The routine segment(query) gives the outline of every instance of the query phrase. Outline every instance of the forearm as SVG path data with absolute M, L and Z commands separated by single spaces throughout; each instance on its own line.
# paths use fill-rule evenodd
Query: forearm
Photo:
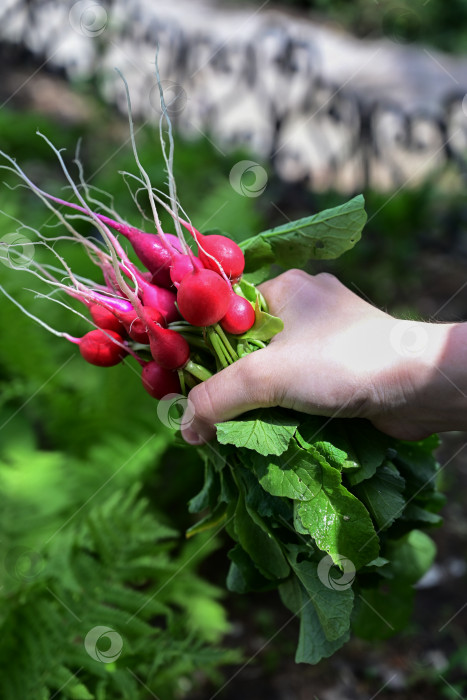
M 417 439 L 431 433 L 453 430 L 467 430 L 467 323 L 451 324 L 439 324 L 398 321 L 394 327 L 396 331 L 391 334 L 391 342 L 396 358 L 394 367 L 380 375 L 374 388 L 380 408 L 375 408 L 372 420 L 376 426 L 399 437 L 410 439 Z

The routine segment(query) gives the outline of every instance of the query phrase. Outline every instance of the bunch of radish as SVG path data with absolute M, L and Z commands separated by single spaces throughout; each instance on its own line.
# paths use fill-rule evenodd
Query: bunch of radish
M 244 268 L 244 256 L 238 245 L 228 237 L 216 234 L 203 236 L 191 226 L 186 226 L 198 244 L 199 256 L 195 255 L 189 247 L 183 253 L 178 238 L 169 234 L 149 234 L 100 215 L 96 214 L 107 226 L 117 230 L 130 241 L 137 256 L 146 268 L 145 273 L 131 262 L 111 234 L 110 239 L 120 255 L 120 275 L 108 263 L 104 281 L 108 293 L 85 290 L 69 292 L 87 305 L 91 319 L 97 327 L 80 338 L 66 337 L 78 344 L 81 355 L 87 362 L 103 367 L 117 365 L 130 351 L 141 365 L 143 386 L 154 398 L 160 399 L 210 375 L 211 370 L 200 362 L 202 344 L 221 368 L 235 359 L 234 336 L 239 336 L 251 329 L 255 321 L 255 305 L 237 293 L 241 290 L 238 284 Z M 130 293 L 125 294 L 129 279 L 134 282 Z M 127 279 L 125 285 L 117 279 L 123 273 Z
M 260 341 L 250 344 L 242 338 L 254 326 L 258 314 L 265 310 L 265 302 L 259 292 L 246 298 L 241 285 L 245 262 L 241 247 L 225 235 L 201 233 L 181 217 L 151 191 L 150 197 L 154 210 L 157 233 L 147 233 L 117 219 L 91 210 L 72 181 L 58 151 L 59 159 L 80 203 L 72 203 L 48 194 L 37 187 L 13 160 L 4 154 L 14 170 L 57 215 L 73 235 L 66 238 L 78 241 L 99 269 L 101 280 L 93 283 L 74 274 L 52 244 L 56 239 L 45 238 L 38 232 L 41 241 L 60 262 L 72 284 L 68 285 L 58 279 L 51 266 L 31 261 L 27 270 L 86 306 L 85 316 L 94 328 L 80 337 L 54 331 L 41 321 L 50 330 L 77 345 L 84 360 L 99 367 L 113 367 L 130 354 L 141 366 L 143 387 L 154 398 L 161 399 L 168 394 L 188 391 L 195 384 L 208 378 L 214 372 L 237 360 L 240 355 L 265 345 Z M 73 217 L 80 216 L 95 224 L 101 235 L 101 244 L 79 234 L 69 222 Z M 177 234 L 164 233 L 155 206 L 156 200 L 169 211 L 177 222 Z M 139 263 L 132 262 L 124 246 L 125 241 L 130 244 Z M 68 218 L 57 209 L 56 205 L 80 212 Z M 187 231 L 186 238 L 181 232 L 181 226 Z
M 168 153 L 160 124 L 162 150 L 168 176 L 169 194 L 164 195 L 153 188 L 137 154 L 129 103 L 131 141 L 140 176 L 125 173 L 146 190 L 155 228 L 155 233 L 145 232 L 124 222 L 115 211 L 90 195 L 90 187 L 84 182 L 81 164 L 77 160 L 81 187 L 75 184 L 59 150 L 44 136 L 40 134 L 54 151 L 77 201 L 70 202 L 48 194 L 31 181 L 14 159 L 0 151 L 7 164 L 0 167 L 13 172 L 30 188 L 57 217 L 69 234 L 51 238 L 36 230 L 39 245 L 45 246 L 60 264 L 64 277 L 57 277 L 57 267 L 28 259 L 26 270 L 53 287 L 53 292 L 43 296 L 66 306 L 54 293 L 59 291 L 80 301 L 86 308 L 86 315 L 69 306 L 74 313 L 86 318 L 94 328 L 80 337 L 54 330 L 40 319 L 32 317 L 49 330 L 77 345 L 84 360 L 99 367 L 112 367 L 131 354 L 141 367 L 143 387 L 157 400 L 168 394 L 187 391 L 193 386 L 247 353 L 264 346 L 264 335 L 256 339 L 254 330 L 267 310 L 263 297 L 252 285 L 241 280 L 246 263 L 241 248 L 226 235 L 200 233 L 186 217 L 181 218 L 173 171 L 173 143 L 170 121 L 165 111 L 170 147 Z M 63 257 L 57 251 L 57 242 L 65 239 L 80 243 L 90 259 L 99 267 L 100 281 L 89 280 L 74 274 Z M 84 218 L 96 227 L 100 239 L 83 236 L 73 225 L 73 218 Z M 157 209 L 162 206 L 172 217 L 175 233 L 165 233 Z M 134 256 L 130 258 L 125 248 L 130 243 Z M 89 207 L 88 200 L 97 205 L 98 213 Z M 13 302 L 19 304 L 0 288 Z

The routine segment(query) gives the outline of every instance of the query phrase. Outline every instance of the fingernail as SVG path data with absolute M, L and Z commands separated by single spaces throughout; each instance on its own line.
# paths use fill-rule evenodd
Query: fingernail
M 188 443 L 192 445 L 200 445 L 205 441 L 201 437 L 196 431 L 189 427 L 182 430 L 182 436 L 184 440 Z

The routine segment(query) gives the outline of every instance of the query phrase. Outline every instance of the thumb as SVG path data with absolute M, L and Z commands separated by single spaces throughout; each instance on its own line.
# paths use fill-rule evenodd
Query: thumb
M 267 349 L 261 349 L 235 362 L 212 377 L 193 388 L 188 396 L 188 402 L 191 419 L 185 423 L 182 419 L 182 435 L 186 442 L 193 444 L 201 444 L 215 437 L 215 424 L 233 418 L 246 411 L 271 405 L 271 383 L 268 378 L 268 362 L 264 355 Z

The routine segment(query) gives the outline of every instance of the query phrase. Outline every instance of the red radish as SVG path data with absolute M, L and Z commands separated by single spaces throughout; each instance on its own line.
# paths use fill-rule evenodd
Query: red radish
M 77 296 L 88 305 L 92 317 L 95 323 L 101 328 L 113 330 L 121 335 L 128 334 L 133 341 L 141 343 L 148 344 L 149 340 L 146 326 L 146 322 L 139 317 L 137 312 L 128 300 L 112 298 L 92 291 L 87 293 L 97 303 L 89 302 L 78 295 L 78 293 L 72 295 Z M 161 313 L 157 309 L 151 308 L 146 308 L 145 313 L 157 324 L 164 324 L 164 319 Z
M 118 229 L 129 240 L 137 256 L 151 274 L 153 282 L 165 288 L 171 287 L 170 269 L 175 255 L 180 253 L 180 243 L 177 237 L 170 234 L 163 235 L 172 248 L 172 250 L 165 244 L 161 237 L 157 234 L 144 233 L 132 227 L 125 227 L 125 232 L 121 227 Z
M 144 367 L 142 373 L 142 382 L 145 389 L 152 397 L 159 400 L 164 398 L 167 394 L 180 393 L 181 389 L 178 375 L 175 371 L 171 371 L 163 368 L 154 361 L 150 361 Z
M 224 331 L 233 334 L 241 334 L 246 332 L 252 327 L 255 321 L 255 313 L 254 309 L 249 301 L 243 297 L 233 293 L 230 298 L 229 306 L 225 315 L 221 320 L 220 324 Z
M 97 329 L 88 333 L 78 340 L 79 348 L 81 355 L 88 363 L 102 367 L 109 367 L 119 364 L 126 354 L 126 352 L 118 343 L 123 343 L 122 336 L 111 330 L 105 331 Z
M 232 280 L 238 280 L 242 275 L 245 265 L 245 261 L 243 253 L 239 246 L 232 240 L 228 237 L 217 234 L 205 235 L 202 234 L 190 224 L 182 219 L 180 219 L 180 223 L 189 231 L 198 244 L 199 250 L 199 258 L 205 267 L 221 273 L 220 265 L 224 273 Z
M 151 354 L 154 360 L 162 367 L 169 370 L 181 369 L 185 366 L 189 359 L 190 353 L 190 348 L 187 341 L 176 331 L 162 327 L 153 322 L 150 318 L 146 318 Z
M 133 312 L 133 307 L 131 303 L 128 299 L 112 297 L 92 291 L 89 291 L 89 295 L 91 299 L 91 303 L 96 303 L 113 312 L 119 319 L 124 317 L 124 315 Z
M 131 271 L 137 281 L 139 289 L 139 295 L 144 305 L 151 308 L 156 309 L 161 313 L 167 323 L 173 322 L 179 319 L 179 314 L 175 305 L 176 297 L 175 293 L 169 290 L 147 282 L 142 273 L 135 267 L 131 265 Z M 131 276 L 126 266 L 122 266 L 122 270 L 131 280 Z
M 90 314 L 95 324 L 100 328 L 113 331 L 122 335 L 125 333 L 125 328 L 115 314 L 97 303 L 95 304 L 90 304 L 89 309 Z
M 141 319 L 135 311 L 130 317 L 129 313 L 123 322 L 130 338 L 136 342 L 144 344 L 149 344 L 149 339 L 146 320 Z M 145 318 L 148 317 L 156 324 L 163 324 L 163 318 L 160 312 L 156 309 L 144 307 L 144 314 Z
M 174 285 L 178 286 L 184 277 L 195 269 L 202 270 L 204 267 L 199 259 L 193 255 L 174 255 L 173 263 L 170 270 L 170 277 Z
M 177 295 L 177 301 L 180 312 L 186 321 L 195 326 L 210 326 L 221 320 L 227 311 L 232 291 L 227 282 L 214 271 L 206 270 L 197 270 L 185 276 L 180 284 Z
M 167 289 L 152 284 L 146 283 L 142 286 L 140 282 L 141 290 L 141 298 L 144 305 L 150 307 L 158 309 L 164 318 L 167 324 L 179 320 L 180 316 L 175 305 L 176 297 L 175 293 Z
M 227 276 L 231 279 L 237 279 L 241 277 L 245 265 L 245 261 L 243 253 L 238 245 L 230 239 L 221 235 L 214 234 L 206 236 L 202 236 L 201 241 L 202 248 L 199 249 L 199 257 L 205 267 L 209 268 L 220 273 L 219 263 Z M 206 253 L 212 256 L 215 260 L 208 256 Z
M 146 233 L 132 227 L 125 227 L 125 231 L 120 226 L 117 230 L 124 235 L 130 242 L 138 258 L 151 273 L 159 276 L 157 284 L 162 284 L 162 279 L 170 285 L 169 270 L 172 263 L 172 252 L 164 242 L 161 236 L 157 234 Z M 177 237 L 171 234 L 164 234 L 165 241 L 178 252 L 180 252 L 180 243 Z

